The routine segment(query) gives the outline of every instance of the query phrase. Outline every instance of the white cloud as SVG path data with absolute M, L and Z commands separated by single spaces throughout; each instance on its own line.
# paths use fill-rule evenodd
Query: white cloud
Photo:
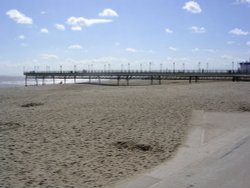
M 68 18 L 66 23 L 72 26 L 71 29 L 75 31 L 78 31 L 82 29 L 82 27 L 89 27 L 96 24 L 100 24 L 109 23 L 113 21 L 109 19 L 88 19 L 81 17 L 71 17 L 69 18 Z
M 228 60 L 233 59 L 231 56 L 227 55 L 222 55 L 221 58 L 225 60 Z
M 45 60 L 47 60 L 54 59 L 55 60 L 60 58 L 56 55 L 54 54 L 41 54 L 40 57 Z
M 195 48 L 191 50 L 193 51 L 191 52 L 205 52 L 214 53 L 217 51 L 213 49 L 205 49 Z
M 177 51 L 178 49 L 174 47 L 170 46 L 168 49 L 172 51 Z
M 213 49 L 204 49 L 205 52 L 214 53 L 217 51 Z
M 233 41 L 227 41 L 227 44 L 230 45 L 236 43 Z
M 63 31 L 65 30 L 65 26 L 61 24 L 56 24 L 54 25 L 56 29 Z
M 19 35 L 19 37 L 17 37 L 21 40 L 24 40 L 26 37 L 23 35 Z
M 82 27 L 78 26 L 73 26 L 72 25 L 71 30 L 76 31 L 81 31 L 82 29 Z
M 133 53 L 137 52 L 137 50 L 133 48 L 126 48 L 127 53 L 128 52 L 132 52 Z
M 76 44 L 68 46 L 68 49 L 82 49 L 82 46 L 78 44 Z
M 32 18 L 26 16 L 22 13 L 15 9 L 12 9 L 6 12 L 6 14 L 13 20 L 17 23 L 22 24 L 31 24 L 33 23 Z
M 167 28 L 165 28 L 165 32 L 170 34 L 174 32 L 170 29 L 168 28 Z
M 47 33 L 49 32 L 47 28 L 43 28 L 39 31 L 42 33 L 48 34 Z
M 246 44 L 248 46 L 250 46 L 250 41 L 247 41 Z
M 197 52 L 201 50 L 199 48 L 195 48 L 191 50 L 193 51 L 191 52 Z
M 46 14 L 48 13 L 45 11 L 42 11 L 39 13 L 43 15 Z
M 236 0 L 235 3 L 236 4 L 249 4 L 250 6 L 250 0 Z
M 242 31 L 244 30 L 237 28 L 235 28 L 230 31 L 229 32 L 230 34 L 239 35 L 240 37 L 240 35 L 244 36 L 249 34 L 250 33 L 246 31 Z
M 99 12 L 99 16 L 104 17 L 118 17 L 118 16 L 117 12 L 111 9 L 104 9 L 100 14 Z
M 203 27 L 202 27 L 193 26 L 188 29 L 190 30 L 194 33 L 205 33 L 206 31 L 207 30 Z
M 186 2 L 184 6 L 182 8 L 192 13 L 201 13 L 202 11 L 202 10 L 197 2 L 193 1 L 190 1 Z

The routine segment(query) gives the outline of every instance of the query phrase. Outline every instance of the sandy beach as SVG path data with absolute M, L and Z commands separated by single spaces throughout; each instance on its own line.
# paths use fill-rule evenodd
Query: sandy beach
M 248 82 L 202 82 L 189 84 L 186 82 L 166 83 L 162 85 L 122 86 L 74 85 L 63 85 L 4 89 L 0 89 L 0 187 L 80 187 L 88 188 L 97 187 L 112 187 L 115 183 L 158 165 L 174 155 L 178 146 L 184 142 L 188 129 L 188 124 L 193 110 L 200 110 L 220 112 L 235 112 L 250 111 L 250 88 Z

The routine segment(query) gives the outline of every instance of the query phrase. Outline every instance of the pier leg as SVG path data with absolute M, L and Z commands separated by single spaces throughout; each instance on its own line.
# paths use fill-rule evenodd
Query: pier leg
M 89 83 L 91 83 L 91 76 L 89 76 Z
M 35 80 L 36 82 L 36 86 L 38 86 L 38 80 L 36 76 Z
M 64 84 L 66 84 L 66 77 L 64 77 Z
M 74 76 L 74 84 L 76 84 L 76 76 Z
M 43 77 L 42 80 L 42 85 L 45 85 L 45 77 Z
M 161 76 L 159 76 L 159 85 L 161 85 Z
M 198 80 L 198 76 L 195 76 L 195 81 L 197 84 Z
M 128 75 L 126 79 L 127 81 L 127 86 L 129 86 L 129 80 Z
M 27 76 L 25 76 L 25 87 L 27 87 Z
M 120 80 L 120 76 L 118 76 L 117 79 L 117 84 L 119 87 Z
M 55 85 L 55 77 L 53 75 L 53 85 Z
M 192 77 L 190 75 L 189 79 L 189 83 L 193 82 L 192 81 Z
M 98 79 L 99 85 L 101 85 L 101 80 L 99 76 Z
M 153 85 L 153 76 L 151 76 L 151 85 Z

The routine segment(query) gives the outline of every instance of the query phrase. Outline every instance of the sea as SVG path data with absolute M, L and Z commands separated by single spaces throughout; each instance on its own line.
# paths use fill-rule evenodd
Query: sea
M 25 77 L 23 76 L 0 76 L 0 89 L 3 88 L 7 88 L 24 87 L 25 85 Z M 53 80 L 51 79 L 45 79 L 45 85 L 48 85 L 53 84 Z M 36 84 L 34 79 L 29 79 L 28 81 L 28 85 L 34 85 Z M 77 83 L 85 83 L 89 81 L 85 79 L 77 79 Z M 55 84 L 59 84 L 64 82 L 64 80 L 62 79 L 55 79 Z M 68 79 L 67 82 L 67 84 L 74 83 L 74 80 L 72 79 Z M 38 80 L 38 84 L 41 85 L 42 85 L 42 79 Z M 97 82 L 97 80 L 92 79 L 93 82 Z
M 0 76 L 0 88 L 8 88 L 19 87 L 23 87 L 24 85 L 25 77 L 23 76 Z

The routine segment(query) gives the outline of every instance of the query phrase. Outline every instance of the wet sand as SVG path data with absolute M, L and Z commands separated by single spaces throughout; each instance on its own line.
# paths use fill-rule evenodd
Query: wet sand
M 226 112 L 250 111 L 250 88 L 248 82 L 215 82 L 191 84 L 183 81 L 173 84 L 137 86 L 124 87 L 85 85 L 65 85 L 4 89 L 0 89 L 0 187 L 104 187 L 108 187 L 121 180 L 156 166 L 175 154 L 176 149 L 185 140 L 188 129 L 188 123 L 193 110 L 217 111 Z

